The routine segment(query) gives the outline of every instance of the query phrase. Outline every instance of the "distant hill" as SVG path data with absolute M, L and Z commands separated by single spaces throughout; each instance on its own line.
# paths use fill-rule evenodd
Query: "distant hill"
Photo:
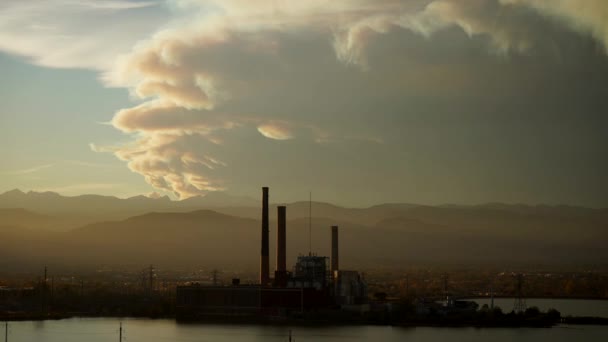
M 21 208 L 0 208 L 0 215 L 1 221 L 3 225 L 21 225 L 32 226 L 43 225 L 54 219 L 48 215 L 44 215 L 37 213 Z
M 358 268 L 375 267 L 395 268 L 414 263 L 448 263 L 453 264 L 510 263 L 579 264 L 608 264 L 608 250 L 604 247 L 608 239 L 607 222 L 601 212 L 591 211 L 589 215 L 572 217 L 568 219 L 550 214 L 545 210 L 529 213 L 491 208 L 468 207 L 462 208 L 407 206 L 394 212 L 387 210 L 389 216 L 373 224 L 356 223 L 328 217 L 315 216 L 312 221 L 312 252 L 329 256 L 330 240 L 329 225 L 340 225 L 341 263 L 344 268 Z M 66 232 L 42 235 L 5 233 L 0 228 L 0 240 L 4 245 L 0 252 L 1 262 L 29 265 L 47 263 L 70 265 L 131 264 L 143 265 L 152 263 L 164 267 L 243 267 L 254 270 L 258 267 L 260 246 L 260 220 L 233 216 L 210 210 L 197 210 L 190 212 L 154 212 L 116 221 L 99 222 Z M 307 217 L 296 217 L 301 204 L 288 205 L 288 264 L 292 265 L 297 255 L 309 253 L 309 222 Z M 271 261 L 275 258 L 276 223 L 271 220 Z M 340 216 L 327 208 L 326 214 Z
M 256 207 L 259 202 L 250 198 L 233 196 L 221 193 L 211 193 L 204 197 L 200 196 L 194 197 L 181 201 L 171 201 L 169 197 L 151 198 L 144 196 L 137 196 L 125 199 L 109 196 L 94 195 L 64 196 L 54 192 L 37 192 L 31 191 L 26 193 L 16 189 L 0 194 L 0 209 L 11 209 L 18 208 L 50 216 L 55 219 L 54 230 L 69 230 L 85 224 L 110 220 L 119 220 L 153 211 L 164 212 L 186 212 L 204 208 Z M 30 225 L 31 220 L 24 226 L 37 227 L 40 225 Z M 0 212 L 0 220 L 5 219 Z
M 0 225 L 9 226 L 19 226 L 34 231 L 63 231 L 78 227 L 88 222 L 87 220 L 73 216 L 59 216 L 42 214 L 21 208 L 0 208 Z
M 235 197 L 220 193 L 174 202 L 167 197 L 154 199 L 143 196 L 122 199 L 108 196 L 88 195 L 69 197 L 50 192 L 41 193 L 13 190 L 0 195 L 0 266 L 39 265 L 44 262 L 68 265 L 117 264 L 155 264 L 176 267 L 207 266 L 211 267 L 230 266 L 257 268 L 260 245 L 260 202 L 246 197 Z M 608 210 L 566 206 L 535 206 L 494 203 L 472 206 L 456 205 L 432 206 L 392 203 L 363 208 L 346 208 L 328 203 L 312 202 L 312 252 L 329 256 L 329 225 L 340 225 L 341 261 L 345 267 L 398 267 L 405 264 L 426 262 L 471 263 L 495 262 L 500 263 L 598 264 L 608 265 Z M 288 203 L 288 254 L 291 265 L 297 255 L 309 253 L 309 201 Z M 271 251 L 274 251 L 276 206 L 271 204 Z

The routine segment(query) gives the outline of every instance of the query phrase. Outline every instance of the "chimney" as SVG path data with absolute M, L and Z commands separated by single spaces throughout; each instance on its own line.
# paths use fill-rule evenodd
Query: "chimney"
M 270 280 L 269 273 L 269 208 L 268 199 L 269 187 L 263 187 L 262 212 L 262 226 L 261 243 L 260 276 L 260 284 L 264 286 L 268 285 Z
M 335 271 L 339 271 L 339 253 L 338 230 L 338 226 L 331 226 L 331 273 L 333 278 L 335 275 Z
M 286 206 L 277 206 L 278 216 L 277 242 L 277 252 L 276 269 L 278 273 L 282 273 L 286 272 Z

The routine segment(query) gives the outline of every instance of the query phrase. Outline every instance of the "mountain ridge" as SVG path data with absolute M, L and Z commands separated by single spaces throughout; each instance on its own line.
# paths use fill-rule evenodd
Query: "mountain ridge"
M 530 216 L 506 211 L 427 207 L 414 207 L 395 216 L 386 217 L 375 224 L 340 220 L 342 213 L 332 217 L 312 216 L 312 252 L 322 255 L 329 255 L 330 225 L 340 226 L 341 257 L 346 267 L 397 266 L 404 263 L 430 262 L 491 263 L 533 262 L 538 263 L 608 263 L 608 252 L 602 243 L 608 240 L 607 221 L 587 217 L 564 220 L 560 217 Z M 153 263 L 167 267 L 199 267 L 234 266 L 254 269 L 258 263 L 261 217 L 251 218 L 234 216 L 214 210 L 203 209 L 186 212 L 152 212 L 124 219 L 92 223 L 69 231 L 50 234 L 19 234 L 15 228 L 0 229 L 0 240 L 6 242 L 1 254 L 15 265 L 36 265 L 41 263 L 90 265 L 130 263 L 143 264 Z M 287 240 L 290 263 L 299 254 L 309 252 L 309 218 L 292 214 L 288 204 Z M 276 228 L 276 216 L 271 215 L 271 260 L 274 251 Z

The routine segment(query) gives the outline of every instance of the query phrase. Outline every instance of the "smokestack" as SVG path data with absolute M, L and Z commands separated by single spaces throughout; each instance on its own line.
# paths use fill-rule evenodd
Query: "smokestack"
M 338 230 L 338 226 L 331 226 L 331 269 L 332 277 L 334 276 L 335 272 L 339 270 L 339 253 Z
M 262 212 L 262 230 L 261 243 L 260 276 L 260 284 L 263 286 L 268 285 L 270 280 L 269 273 L 269 210 L 268 199 L 269 187 L 263 187 Z
M 277 253 L 276 268 L 277 272 L 281 273 L 286 271 L 286 206 L 277 206 L 278 216 L 277 242 Z
M 274 282 L 274 286 L 279 287 L 287 287 L 288 274 L 286 268 L 286 206 L 278 206 L 277 209 L 278 218 L 277 220 L 278 224 L 277 235 L 277 254 L 275 275 Z

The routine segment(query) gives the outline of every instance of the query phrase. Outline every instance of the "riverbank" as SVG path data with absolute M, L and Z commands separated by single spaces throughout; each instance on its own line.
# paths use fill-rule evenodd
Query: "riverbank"
M 35 313 L 0 313 L 0 321 L 14 322 L 23 321 L 49 321 L 82 318 L 146 319 L 150 320 L 175 319 L 177 323 L 189 324 L 197 324 L 201 323 L 239 325 L 244 324 L 285 326 L 283 325 L 298 326 L 357 326 L 366 325 L 412 327 L 485 327 L 490 328 L 509 327 L 513 328 L 526 327 L 536 327 L 543 328 L 555 326 L 560 324 L 577 325 L 608 325 L 608 318 L 584 316 L 572 316 L 560 317 L 557 312 L 532 315 L 518 314 L 511 313 L 500 316 L 485 315 L 478 312 L 473 316 L 445 316 L 423 317 L 406 317 L 399 320 L 383 319 L 356 319 L 352 320 L 338 319 L 333 320 L 326 317 L 316 320 L 312 314 L 305 318 L 300 317 L 207 317 L 194 320 L 179 320 L 174 317 L 160 316 L 151 317 L 147 316 L 126 316 L 90 315 L 79 313 L 51 313 L 47 314 Z

